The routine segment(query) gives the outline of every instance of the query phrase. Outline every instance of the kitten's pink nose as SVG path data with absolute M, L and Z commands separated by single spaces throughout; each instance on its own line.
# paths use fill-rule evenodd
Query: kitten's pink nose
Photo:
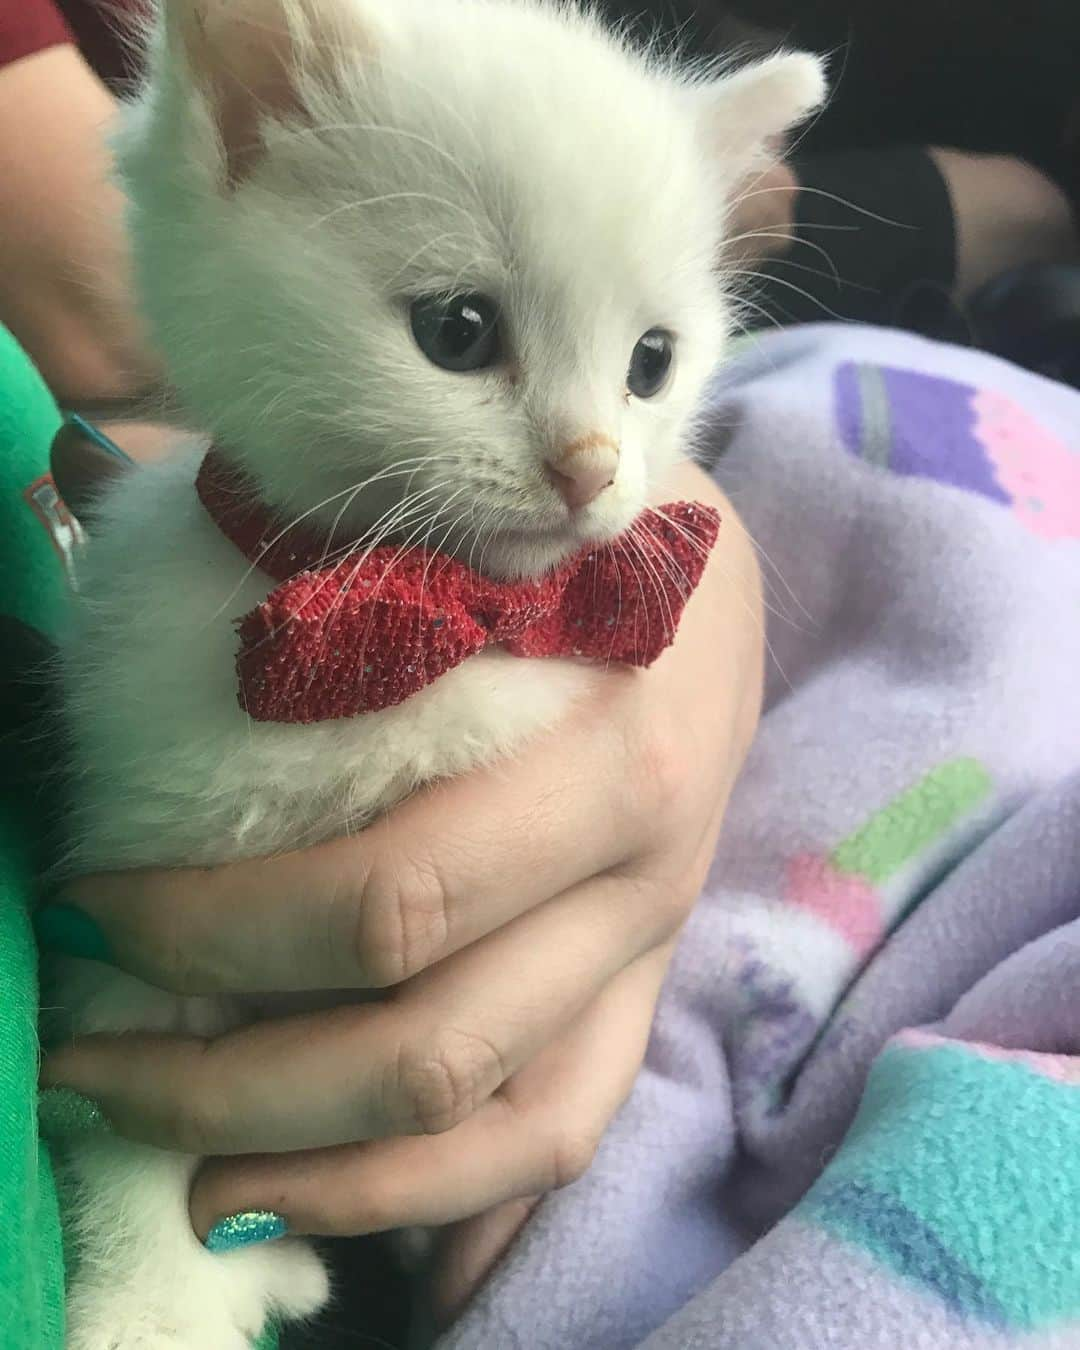
M 597 432 L 574 440 L 561 447 L 556 456 L 548 460 L 545 467 L 550 482 L 571 510 L 580 509 L 593 501 L 614 482 L 618 467 L 619 447 L 610 437 Z

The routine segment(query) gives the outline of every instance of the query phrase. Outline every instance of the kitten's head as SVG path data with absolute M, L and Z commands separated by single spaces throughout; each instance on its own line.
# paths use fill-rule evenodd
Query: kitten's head
M 142 302 L 176 387 L 193 412 L 281 509 L 336 523 L 338 542 L 379 521 L 390 537 L 459 549 L 497 574 L 536 573 L 588 542 L 612 538 L 636 517 L 685 441 L 689 416 L 724 345 L 726 301 L 717 268 L 727 197 L 773 138 L 822 97 L 822 72 L 813 57 L 783 55 L 725 78 L 686 74 L 667 61 L 639 54 L 575 5 L 511 0 L 168 0 L 154 43 L 150 82 L 122 141 Z

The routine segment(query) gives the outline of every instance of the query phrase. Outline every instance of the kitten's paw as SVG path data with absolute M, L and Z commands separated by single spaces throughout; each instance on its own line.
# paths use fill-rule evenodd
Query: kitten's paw
M 250 1350 L 256 1335 L 238 1327 L 228 1319 L 176 1317 L 175 1312 L 137 1306 L 122 1298 L 103 1302 L 96 1308 L 73 1308 L 69 1310 L 69 1322 L 65 1344 L 66 1350 Z
M 314 1248 L 307 1241 L 288 1240 L 270 1244 L 251 1255 L 257 1255 L 263 1262 L 263 1277 L 271 1293 L 269 1300 L 274 1312 L 287 1319 L 305 1319 L 323 1308 L 330 1297 L 330 1286 L 326 1267 Z
M 68 1297 L 66 1350 L 250 1350 L 272 1311 L 287 1319 L 304 1318 L 321 1309 L 329 1295 L 329 1283 L 324 1264 L 310 1244 L 295 1239 L 219 1256 L 200 1253 L 200 1260 L 181 1274 L 175 1267 L 143 1272 L 143 1278 L 105 1288 L 75 1283 Z

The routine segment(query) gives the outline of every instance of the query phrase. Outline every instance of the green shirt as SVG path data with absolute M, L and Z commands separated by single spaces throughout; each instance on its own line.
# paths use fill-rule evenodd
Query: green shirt
M 0 991 L 0 1239 L 0 1343 L 8 1350 L 61 1350 L 63 1339 L 63 1261 L 57 1203 L 48 1147 L 38 1136 L 36 1110 L 38 988 L 36 951 L 29 919 L 36 842 L 33 808 L 19 788 L 19 757 L 10 739 L 15 700 L 9 677 L 17 638 L 9 621 L 0 637 L 4 733 L 0 739 Z M 60 554 L 69 528 L 55 503 L 47 475 L 50 444 L 61 418 L 43 382 L 9 334 L 0 328 L 0 578 L 0 613 L 48 634 L 54 631 L 64 603 L 66 583 Z
M 50 638 L 58 630 L 68 595 L 67 558 L 78 529 L 60 502 L 48 474 L 50 445 L 62 418 L 36 370 L 8 332 L 0 327 L 0 754 L 0 1156 L 0 1346 L 5 1350 L 62 1350 L 64 1337 L 64 1262 L 56 1192 L 48 1143 L 39 1137 L 37 1116 L 38 1020 L 37 955 L 29 916 L 42 836 L 43 803 L 24 789 L 21 770 L 25 758 L 12 738 L 24 708 L 13 673 L 23 662 L 30 628 Z M 277 1339 L 269 1330 L 258 1350 L 273 1350 Z

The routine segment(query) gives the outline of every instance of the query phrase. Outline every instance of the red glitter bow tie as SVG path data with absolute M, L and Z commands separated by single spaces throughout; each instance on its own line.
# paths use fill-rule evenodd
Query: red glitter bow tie
M 329 562 L 327 539 L 301 527 L 285 527 L 259 501 L 253 484 L 213 449 L 202 462 L 196 483 L 199 499 L 220 529 L 252 563 L 280 583 L 262 604 L 238 621 L 240 644 L 237 660 L 240 706 L 256 721 L 309 723 L 377 711 L 398 704 L 491 643 L 522 657 L 560 656 L 646 667 L 673 641 L 684 606 L 699 581 L 719 530 L 720 514 L 709 506 L 679 503 L 644 512 L 629 532 L 604 548 L 588 549 L 541 579 L 505 583 L 484 577 L 450 556 L 418 547 L 353 550 L 341 562 Z

